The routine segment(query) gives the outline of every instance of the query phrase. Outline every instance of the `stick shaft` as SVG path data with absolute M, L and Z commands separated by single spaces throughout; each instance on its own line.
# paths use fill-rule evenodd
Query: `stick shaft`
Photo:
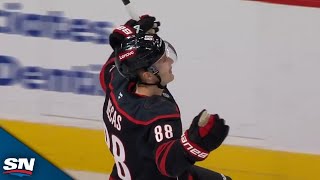
M 122 1 L 125 6 L 127 11 L 131 18 L 137 21 L 140 19 L 139 16 L 135 11 L 133 7 L 131 2 L 129 1 L 131 0 L 122 0 Z

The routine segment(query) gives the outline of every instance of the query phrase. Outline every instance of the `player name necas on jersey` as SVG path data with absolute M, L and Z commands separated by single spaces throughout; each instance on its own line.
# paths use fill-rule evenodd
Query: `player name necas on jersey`
M 23 176 L 30 176 L 32 175 L 35 162 L 35 158 L 7 158 L 6 160 L 5 158 L 3 169 L 4 170 L 3 174 L 9 174 L 18 176 L 22 177 Z
M 121 125 L 122 117 L 115 109 L 110 99 L 109 98 L 108 103 L 106 113 L 110 123 L 119 131 L 121 130 Z

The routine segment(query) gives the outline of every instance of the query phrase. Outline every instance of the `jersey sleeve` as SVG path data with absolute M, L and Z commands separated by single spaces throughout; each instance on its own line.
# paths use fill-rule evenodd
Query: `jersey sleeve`
M 100 77 L 99 75 L 100 83 L 100 84 L 102 88 L 104 91 L 105 92 L 106 92 L 108 85 L 111 80 L 111 73 L 114 68 L 115 68 L 115 65 L 114 58 L 115 60 L 114 51 L 110 56 L 107 61 L 103 66 L 100 72 Z
M 176 177 L 182 175 L 188 168 L 195 163 L 187 158 L 186 153 L 180 142 L 181 132 L 182 131 L 181 126 L 181 119 L 171 119 L 169 120 L 159 120 L 151 126 L 149 137 L 149 143 L 151 143 L 154 148 L 153 154 L 154 156 L 155 162 L 161 174 L 170 177 Z

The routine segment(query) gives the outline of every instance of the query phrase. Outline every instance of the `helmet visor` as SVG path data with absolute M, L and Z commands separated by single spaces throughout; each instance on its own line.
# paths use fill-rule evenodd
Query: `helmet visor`
M 178 58 L 178 57 L 177 53 L 175 49 L 168 41 L 164 41 L 165 43 L 165 54 L 168 58 L 172 59 L 174 63 L 177 62 Z
M 162 63 L 157 63 L 159 62 L 163 62 L 160 60 L 169 59 L 171 60 L 173 64 L 177 62 L 178 58 L 177 53 L 174 47 L 169 42 L 165 41 L 163 41 L 165 44 L 165 50 L 162 56 L 152 65 L 148 68 L 148 71 L 153 73 L 154 74 L 158 73 L 159 71 L 159 69 Z

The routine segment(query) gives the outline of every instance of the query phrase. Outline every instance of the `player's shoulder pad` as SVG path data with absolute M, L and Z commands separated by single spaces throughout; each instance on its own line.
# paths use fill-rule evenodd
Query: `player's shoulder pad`
M 180 113 L 175 103 L 168 100 L 168 99 L 161 96 L 152 96 L 148 98 L 147 98 L 144 103 L 143 108 L 151 114 L 149 115 L 155 116 L 153 117 L 160 116 L 167 117 L 165 116 L 172 117 L 168 115 L 180 115 Z

